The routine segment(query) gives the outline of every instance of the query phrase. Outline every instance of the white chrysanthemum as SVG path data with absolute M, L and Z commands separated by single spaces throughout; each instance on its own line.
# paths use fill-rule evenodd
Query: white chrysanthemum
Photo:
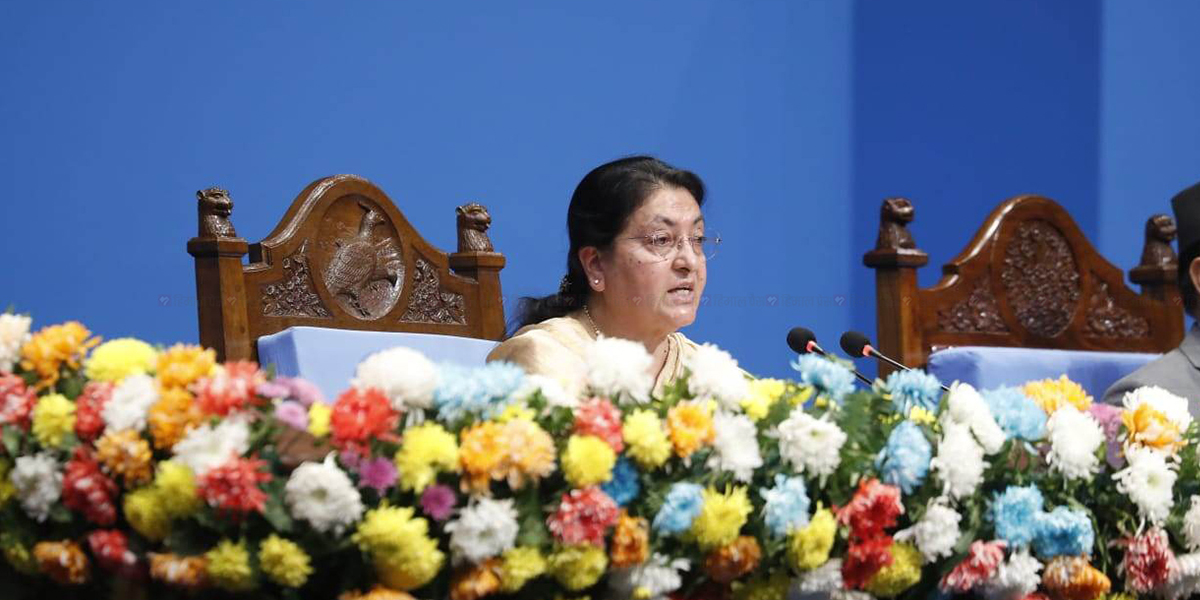
M 59 499 L 61 494 L 63 476 L 58 463 L 49 452 L 41 452 L 34 455 L 17 457 L 10 475 L 10 480 L 25 512 L 33 519 L 42 522 L 48 518 L 51 508 Z
M 601 337 L 588 348 L 585 357 L 587 368 L 589 385 L 594 392 L 613 398 L 621 397 L 639 403 L 646 403 L 654 381 L 647 372 L 653 360 L 643 345 L 632 341 L 616 338 Z
M 530 374 L 525 377 L 522 385 L 514 395 L 515 399 L 519 401 L 525 401 L 535 392 L 540 390 L 541 394 L 545 399 L 548 407 L 559 407 L 573 410 L 579 406 L 579 398 L 567 391 L 566 387 L 557 379 L 537 374 Z
M 795 468 L 797 472 L 819 476 L 830 475 L 840 463 L 840 450 L 848 436 L 832 421 L 816 418 L 805 412 L 802 407 L 796 407 L 785 421 L 780 423 L 772 434 L 779 440 L 779 448 L 781 457 Z
M 649 560 L 635 567 L 630 568 L 614 569 L 608 579 L 612 598 L 643 598 L 647 600 L 663 600 L 672 592 L 676 591 L 682 584 L 681 572 L 689 570 L 690 564 L 685 558 L 671 560 L 663 554 L 655 553 Z
M 0 314 L 0 373 L 12 372 L 20 354 L 20 349 L 30 338 L 31 317 L 8 313 Z
M 403 347 L 395 347 L 370 355 L 358 365 L 351 385 L 357 389 L 376 388 L 387 396 L 393 409 L 399 412 L 406 412 L 412 409 L 428 409 L 432 407 L 434 391 L 438 384 L 438 370 L 435 364 L 418 351 Z
M 943 484 L 943 493 L 954 499 L 960 499 L 972 495 L 981 483 L 985 467 L 984 453 L 967 426 L 946 420 L 943 424 L 943 435 L 938 445 L 937 456 L 930 461 L 931 470 L 937 473 Z
M 127 377 L 115 387 L 110 400 L 104 404 L 101 410 L 101 416 L 106 425 L 106 432 L 113 432 L 127 430 L 143 431 L 146 426 L 146 418 L 149 410 L 159 399 L 158 390 L 153 377 L 145 374 L 135 374 Z
M 858 590 L 852 590 L 842 589 L 830 592 L 830 600 L 876 600 L 870 593 Z
M 497 556 L 514 547 L 519 528 L 517 521 L 517 512 L 513 505 L 513 499 L 497 500 L 479 496 L 469 505 L 461 511 L 458 518 L 445 526 L 445 530 L 451 534 L 449 541 L 454 563 L 468 562 L 478 564 L 491 557 Z
M 1157 386 L 1144 386 L 1125 393 L 1123 400 L 1124 407 L 1129 410 L 1134 410 L 1143 403 L 1147 403 L 1160 412 L 1182 432 L 1186 432 L 1192 421 L 1192 417 L 1188 408 L 1188 400 Z
M 688 382 L 689 390 L 694 397 L 701 398 L 709 397 L 715 399 L 725 408 L 732 411 L 740 411 L 742 400 L 749 395 L 749 386 L 744 375 L 737 362 L 729 353 L 712 344 L 702 344 L 687 359 L 685 365 L 690 371 Z
M 1090 481 L 1099 468 L 1099 459 L 1095 452 L 1106 439 L 1099 423 L 1088 414 L 1081 412 L 1072 405 L 1064 404 L 1050 418 L 1047 423 L 1048 438 L 1051 444 L 1051 448 L 1047 456 L 1047 461 L 1053 470 L 1062 474 L 1068 479 L 1085 479 Z
M 798 581 L 796 587 L 799 592 L 804 594 L 815 593 L 831 593 L 844 589 L 844 583 L 842 575 L 842 559 L 831 559 L 819 567 L 804 574 Z
M 1043 567 L 1042 563 L 1029 554 L 1028 550 L 1022 549 L 1013 553 L 1007 561 L 1001 562 L 992 577 L 982 582 L 977 589 L 986 600 L 1019 600 L 1036 590 L 1041 581 L 1040 572 Z
M 921 553 L 925 563 L 932 563 L 941 558 L 950 556 L 961 534 L 959 527 L 961 516 L 958 512 L 946 505 L 949 499 L 937 498 L 932 500 L 921 519 L 914 525 L 895 534 L 895 541 L 912 541 Z
M 1191 597 L 1200 591 L 1200 552 L 1176 556 L 1176 568 L 1170 573 L 1168 581 L 1156 591 L 1156 595 L 1167 600 L 1177 600 Z
M 1127 466 L 1112 476 L 1117 482 L 1118 491 L 1128 496 L 1137 507 L 1141 516 L 1155 525 L 1161 525 L 1168 516 L 1173 505 L 1173 487 L 1177 477 L 1173 464 L 1168 462 L 1166 456 L 1160 451 L 1150 448 L 1132 446 L 1126 448 L 1125 456 L 1128 462 Z
M 987 455 L 991 455 L 1000 451 L 1006 439 L 1005 433 L 996 422 L 988 404 L 972 385 L 956 381 L 951 387 L 947 400 L 947 412 L 943 419 L 948 418 L 960 424 L 967 425 L 975 436 Z
M 210 470 L 225 463 L 234 457 L 241 456 L 249 450 L 250 428 L 243 418 L 229 418 L 214 426 L 206 424 L 193 428 L 171 448 L 176 460 L 188 466 L 197 477 L 203 476 Z
M 346 473 L 335 464 L 331 453 L 323 462 L 306 462 L 294 469 L 285 485 L 284 498 L 293 516 L 310 524 L 315 531 L 340 535 L 349 527 L 361 519 L 364 509 L 360 494 Z
M 1200 495 L 1193 495 L 1190 500 L 1190 507 L 1184 516 L 1182 531 L 1186 547 L 1191 552 L 1196 552 L 1200 551 Z
M 720 410 L 714 417 L 713 422 L 715 433 L 713 444 L 715 452 L 708 458 L 707 467 L 733 473 L 735 479 L 747 483 L 752 479 L 754 470 L 764 465 L 757 439 L 757 430 L 754 422 L 744 415 L 735 415 Z

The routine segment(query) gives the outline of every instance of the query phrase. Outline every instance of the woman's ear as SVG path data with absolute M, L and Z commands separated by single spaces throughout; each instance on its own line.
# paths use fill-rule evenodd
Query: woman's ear
M 603 292 L 605 283 L 603 265 L 600 256 L 599 250 L 593 246 L 590 246 L 579 249 L 578 253 L 578 257 L 585 273 L 588 279 L 587 284 L 589 288 L 596 292 Z

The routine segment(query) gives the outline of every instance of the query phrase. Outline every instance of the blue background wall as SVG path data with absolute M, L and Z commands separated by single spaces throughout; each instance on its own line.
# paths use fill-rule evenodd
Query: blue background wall
M 710 268 L 709 300 L 688 336 L 719 343 L 757 374 L 788 375 L 784 332 L 794 324 L 808 325 L 832 348 L 845 328 L 874 329 L 873 279 L 860 257 L 873 242 L 881 197 L 906 194 L 918 205 L 913 235 L 932 258 L 921 279 L 927 285 L 999 200 L 1025 191 L 1051 195 L 1070 209 L 1088 235 L 1125 269 L 1136 262 L 1144 217 L 1169 208 L 1168 197 L 1200 176 L 1199 44 L 1192 32 L 1200 11 L 1192 2 L 939 1 L 695 0 L 666 2 L 378 3 L 124 3 L 118 6 L 60 2 L 0 4 L 0 69 L 8 81 L 0 103 L 0 176 L 6 183 L 0 253 L 0 304 L 31 312 L 39 325 L 78 317 L 103 336 L 135 335 L 157 342 L 196 340 L 193 273 L 184 245 L 195 229 L 194 190 L 214 184 L 229 188 L 236 204 L 233 221 L 243 238 L 261 239 L 307 182 L 331 173 L 355 172 L 380 184 L 432 243 L 448 249 L 454 246 L 453 206 L 476 199 L 492 209 L 494 243 L 510 259 L 502 279 L 510 311 L 519 296 L 552 292 L 565 269 L 565 206 L 574 185 L 589 168 L 617 156 L 648 151 L 701 174 L 712 189 L 708 220 L 728 241 Z

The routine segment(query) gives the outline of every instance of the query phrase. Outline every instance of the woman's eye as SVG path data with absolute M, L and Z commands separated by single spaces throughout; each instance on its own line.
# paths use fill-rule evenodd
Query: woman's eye
M 665 247 L 673 243 L 673 238 L 668 234 L 660 233 L 658 234 L 652 234 L 650 237 L 651 244 L 657 247 Z

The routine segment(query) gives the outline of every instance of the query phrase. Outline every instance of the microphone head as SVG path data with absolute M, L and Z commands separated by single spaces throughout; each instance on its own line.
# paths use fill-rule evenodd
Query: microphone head
M 810 352 L 809 345 L 810 342 L 815 342 L 816 338 L 815 334 L 809 329 L 802 327 L 794 327 L 787 333 L 787 342 L 789 347 L 795 352 L 799 354 L 806 354 Z
M 864 351 L 870 344 L 870 340 L 865 334 L 855 331 L 847 331 L 840 337 L 840 345 L 844 352 L 853 357 L 860 357 L 865 356 Z

